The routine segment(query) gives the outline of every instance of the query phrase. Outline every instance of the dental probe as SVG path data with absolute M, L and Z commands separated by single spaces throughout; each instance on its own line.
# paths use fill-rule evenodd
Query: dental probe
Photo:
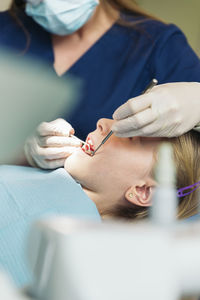
M 113 131 L 110 131 L 108 135 L 105 137 L 101 143 L 97 148 L 92 154 L 93 157 L 94 155 L 97 151 L 109 138 L 113 133 Z
M 69 136 L 77 140 L 78 141 L 80 141 L 83 145 L 87 143 L 83 141 L 77 137 L 73 135 L 71 135 Z
M 157 79 L 152 79 L 152 80 L 141 94 L 141 95 L 149 92 L 153 87 L 157 85 L 158 81 Z M 94 155 L 101 146 L 112 136 L 113 132 L 112 129 L 108 134 L 103 140 L 97 148 L 92 154 L 93 157 Z

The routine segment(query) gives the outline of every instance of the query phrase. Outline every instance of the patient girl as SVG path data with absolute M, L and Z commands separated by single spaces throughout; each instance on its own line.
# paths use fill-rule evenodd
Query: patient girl
M 163 138 L 150 138 L 144 137 L 120 138 L 113 135 L 92 157 L 85 153 L 81 147 L 77 147 L 65 161 L 65 169 L 61 168 L 54 171 L 47 171 L 34 168 L 10 166 L 0 166 L 0 267 L 10 272 L 18 285 L 29 284 L 30 276 L 24 255 L 26 247 L 26 241 L 30 226 L 34 221 L 50 214 L 64 214 L 80 217 L 90 217 L 97 219 L 110 217 L 128 219 L 134 219 L 143 218 L 148 215 L 148 208 L 151 204 L 152 196 L 156 183 L 152 175 L 158 147 L 164 140 Z M 169 140 L 173 146 L 177 168 L 177 188 L 188 186 L 198 181 L 200 177 L 200 140 L 197 132 L 189 132 L 183 136 Z M 95 149 L 109 132 L 113 121 L 106 119 L 99 119 L 96 130 L 88 135 L 87 139 Z M 180 199 L 178 217 L 186 218 L 197 213 L 197 198 L 196 191 Z
M 180 137 L 171 139 L 145 137 L 119 138 L 113 135 L 96 153 L 92 158 L 79 148 L 65 161 L 65 168 L 71 175 L 76 180 L 80 183 L 84 191 L 95 204 L 102 217 L 121 217 L 127 219 L 142 218 L 148 214 L 148 208 L 151 204 L 152 196 L 156 183 L 153 177 L 152 173 L 155 162 L 156 153 L 159 145 L 164 141 L 170 141 L 173 146 L 175 158 L 175 162 L 177 166 L 177 188 L 188 186 L 198 181 L 200 177 L 200 173 L 199 169 L 200 163 L 200 138 L 198 133 L 194 132 L 190 132 Z M 87 136 L 87 140 L 96 148 L 110 131 L 111 126 L 113 121 L 108 119 L 99 119 L 96 130 Z M 185 218 L 193 215 L 198 212 L 197 195 L 194 191 L 192 194 L 180 199 L 178 217 Z

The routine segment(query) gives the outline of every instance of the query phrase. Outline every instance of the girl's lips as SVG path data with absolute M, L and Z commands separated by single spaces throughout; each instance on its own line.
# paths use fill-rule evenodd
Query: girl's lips
M 85 153 L 91 156 L 95 150 L 94 144 L 90 136 L 88 136 L 86 140 L 86 142 L 81 148 Z
M 86 140 L 86 143 L 89 144 L 90 148 L 91 151 L 95 151 L 95 148 L 94 143 L 90 135 L 89 135 Z

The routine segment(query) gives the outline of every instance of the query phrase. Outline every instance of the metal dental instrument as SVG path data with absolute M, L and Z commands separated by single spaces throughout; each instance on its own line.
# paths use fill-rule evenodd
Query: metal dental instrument
M 83 141 L 77 137 L 73 135 L 68 136 L 71 137 L 77 140 L 78 141 L 80 141 L 83 145 L 87 143 L 84 141 Z
M 152 79 L 152 80 L 149 84 L 141 94 L 142 95 L 149 92 L 150 90 L 158 84 L 158 80 L 156 79 Z
M 109 138 L 113 133 L 113 131 L 110 131 L 108 135 L 105 137 L 101 143 L 97 148 L 92 154 L 93 157 L 94 155 L 97 151 Z
M 152 79 L 152 80 L 141 94 L 141 95 L 149 92 L 152 88 L 158 84 L 158 80 L 156 79 Z M 112 129 L 108 134 L 103 140 L 97 148 L 92 154 L 93 157 L 94 155 L 101 146 L 112 136 L 113 132 Z

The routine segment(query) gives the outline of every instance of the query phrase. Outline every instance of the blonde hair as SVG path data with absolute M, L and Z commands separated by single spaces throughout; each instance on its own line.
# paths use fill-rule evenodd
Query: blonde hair
M 177 189 L 179 188 L 188 186 L 200 181 L 200 134 L 194 131 L 191 131 L 181 136 L 173 139 L 172 143 L 174 151 L 174 154 L 177 171 Z M 178 216 L 180 218 L 186 218 L 198 213 L 198 189 L 190 194 L 180 199 L 179 205 Z
M 192 130 L 179 137 L 168 139 L 168 141 L 172 144 L 174 155 L 174 159 L 177 173 L 176 182 L 176 186 L 177 190 L 181 188 L 189 186 L 199 181 L 200 181 L 200 134 Z M 105 216 L 109 216 L 115 218 L 120 218 L 128 220 L 132 220 L 143 219 L 149 215 L 149 210 L 148 208 L 126 203 L 126 205 L 119 205 L 115 207 L 110 211 L 105 212 Z M 188 218 L 198 213 L 198 193 L 198 189 L 188 195 L 183 197 L 179 198 L 177 218 L 181 219 Z

